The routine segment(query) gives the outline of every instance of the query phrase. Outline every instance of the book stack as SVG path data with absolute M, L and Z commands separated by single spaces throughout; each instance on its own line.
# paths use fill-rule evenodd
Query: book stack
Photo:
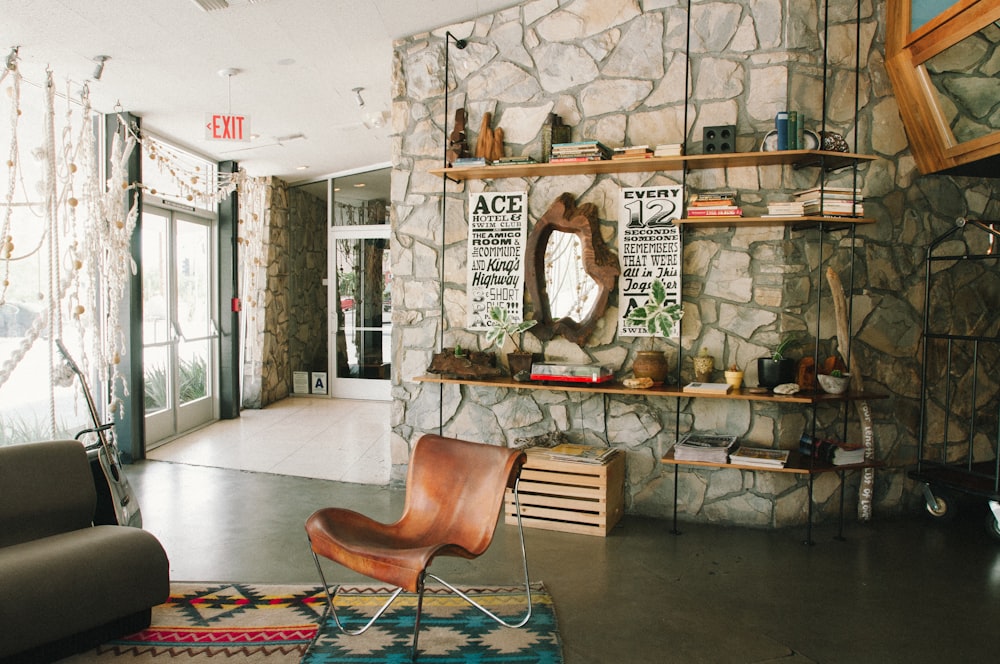
M 557 461 L 563 461 L 599 465 L 606 464 L 612 458 L 619 453 L 620 449 L 612 447 L 598 447 L 575 444 L 563 443 L 550 448 L 529 448 L 528 453 L 534 456 L 538 456 Z
M 735 447 L 737 439 L 735 435 L 722 435 L 690 433 L 684 435 L 674 446 L 674 458 L 678 460 L 711 462 L 725 464 L 731 451 Z
M 780 468 L 786 465 L 789 455 L 789 451 L 776 449 L 741 446 L 729 454 L 730 463 L 749 466 L 771 468 Z
M 499 165 L 530 164 L 538 163 L 532 156 L 511 156 L 500 158 L 494 162 Z
M 736 192 L 718 192 L 716 193 L 708 193 L 694 194 L 689 201 L 687 213 L 687 217 L 741 217 L 743 213 L 741 208 L 736 205 Z
M 682 143 L 664 143 L 656 146 L 654 150 L 654 156 L 657 157 L 682 156 L 684 152 Z
M 651 158 L 654 154 L 652 149 L 647 145 L 642 145 L 638 146 L 626 146 L 613 149 L 612 160 L 618 160 L 641 159 Z
M 803 434 L 799 442 L 799 451 L 803 456 L 812 457 L 820 461 L 838 466 L 864 463 L 865 457 L 865 448 L 861 445 L 852 445 L 842 442 L 816 438 L 808 434 Z
M 612 152 L 608 147 L 596 140 L 586 140 L 575 142 L 553 144 L 549 162 L 580 162 L 606 160 L 612 158 Z
M 453 161 L 451 165 L 456 168 L 467 167 L 473 167 L 490 165 L 492 162 L 484 157 L 461 157 Z
M 805 215 L 803 202 L 799 201 L 777 201 L 768 203 L 768 213 L 763 217 L 800 217 Z
M 797 192 L 794 196 L 796 201 L 801 202 L 803 206 L 804 214 L 809 215 L 850 216 L 863 216 L 863 198 L 860 189 L 844 187 L 817 187 Z

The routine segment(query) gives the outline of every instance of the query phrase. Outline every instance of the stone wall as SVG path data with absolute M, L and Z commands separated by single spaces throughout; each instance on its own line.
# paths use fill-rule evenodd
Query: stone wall
M 286 397 L 290 394 L 289 336 L 289 241 L 288 188 L 282 181 L 274 180 L 268 191 L 268 221 L 266 228 L 268 246 L 266 263 L 267 273 L 264 300 L 263 332 L 264 336 L 262 355 L 260 408 Z
M 673 473 L 657 461 L 673 442 L 678 409 L 681 429 L 731 432 L 752 443 L 791 448 L 811 422 L 811 409 L 726 401 L 627 397 L 416 384 L 440 345 L 482 348 L 482 336 L 465 331 L 466 207 L 469 191 L 528 191 L 532 222 L 564 191 L 599 207 L 603 236 L 614 248 L 619 187 L 684 183 L 689 192 L 735 188 L 748 215 L 761 213 L 771 192 L 790 192 L 819 183 L 819 172 L 778 167 L 673 172 L 445 182 L 427 171 L 440 166 L 444 143 L 445 30 L 470 40 L 465 51 L 450 47 L 449 110 L 468 109 L 471 146 L 483 113 L 490 112 L 505 132 L 507 154 L 540 155 L 540 126 L 551 111 L 574 127 L 573 139 L 596 138 L 611 146 L 686 141 L 689 154 L 699 153 L 703 126 L 736 124 L 738 151 L 755 151 L 779 108 L 802 110 L 817 131 L 826 89 L 828 129 L 843 135 L 852 147 L 880 158 L 859 168 L 857 184 L 865 189 L 865 213 L 878 223 L 859 227 L 854 241 L 845 233 L 795 232 L 782 227 L 697 229 L 685 231 L 682 344 L 654 342 L 674 358 L 681 353 L 681 382 L 692 378 L 690 355 L 707 346 L 721 367 L 735 361 L 748 369 L 747 383 L 756 384 L 754 361 L 791 330 L 803 333 L 804 342 L 790 354 L 797 358 L 813 349 L 820 261 L 835 267 L 847 286 L 854 256 L 852 365 L 863 374 L 866 387 L 890 398 L 872 402 L 879 458 L 887 467 L 876 475 L 875 516 L 912 507 L 917 493 L 904 468 L 916 459 L 923 248 L 959 215 L 997 216 L 997 188 L 991 181 L 920 175 L 914 165 L 883 64 L 882 3 L 863 3 L 859 49 L 855 48 L 854 2 L 831 1 L 830 68 L 824 87 L 819 3 L 809 0 L 757 0 L 694 2 L 691 24 L 691 96 L 685 105 L 686 4 L 675 0 L 535 0 L 475 21 L 400 40 L 395 46 L 392 187 L 394 302 L 393 445 L 394 482 L 403 481 L 410 445 L 425 431 L 502 444 L 557 430 L 578 441 L 619 446 L 627 451 L 627 509 L 634 513 L 668 516 L 673 496 Z M 682 469 L 679 488 L 681 518 L 763 526 L 797 525 L 805 520 L 808 490 L 803 480 L 779 474 Z M 543 345 L 528 333 L 525 345 L 550 360 L 612 364 L 619 376 L 629 375 L 633 356 L 648 342 L 616 336 L 617 302 L 583 348 L 557 338 Z M 819 476 L 814 493 L 823 516 L 836 509 L 837 474 Z M 843 411 L 825 407 L 816 412 L 819 432 L 838 432 Z M 824 351 L 833 347 L 832 306 L 823 301 L 820 341 Z M 859 120 L 855 127 L 855 53 L 860 53 Z M 852 186 L 853 172 L 828 175 L 827 184 Z M 848 476 L 848 503 L 857 495 L 857 478 Z M 856 416 L 850 411 L 849 437 L 857 438 Z
M 327 214 L 326 203 L 298 186 L 288 189 L 289 209 L 289 335 L 288 358 L 290 371 L 328 372 L 328 310 L 327 287 L 323 282 L 327 275 Z M 287 380 L 293 378 L 289 373 Z

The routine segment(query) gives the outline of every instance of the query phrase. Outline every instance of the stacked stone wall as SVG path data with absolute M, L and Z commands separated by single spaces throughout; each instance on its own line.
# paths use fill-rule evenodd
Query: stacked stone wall
M 669 0 L 534 0 L 480 19 L 400 40 L 394 51 L 393 158 L 392 191 L 394 304 L 393 445 L 394 482 L 403 482 L 410 446 L 425 431 L 509 446 L 519 439 L 561 430 L 575 441 L 619 446 L 627 451 L 627 508 L 632 513 L 668 516 L 674 491 L 672 471 L 658 462 L 680 430 L 732 432 L 748 443 L 791 448 L 812 424 L 812 409 L 745 402 L 496 389 L 415 382 L 440 346 L 484 347 L 482 336 L 466 331 L 467 195 L 477 191 L 528 191 L 531 224 L 562 191 L 598 206 L 604 239 L 615 248 L 619 188 L 684 183 L 688 193 L 735 188 L 748 217 L 765 211 L 768 198 L 818 184 L 862 187 L 866 214 L 877 223 L 827 235 L 775 226 L 685 230 L 683 306 L 685 310 L 681 343 L 652 342 L 680 364 L 680 382 L 692 379 L 691 354 L 707 346 L 719 367 L 735 362 L 748 369 L 747 383 L 756 384 L 755 363 L 789 331 L 803 335 L 792 356 L 812 355 L 818 322 L 821 354 L 836 347 L 832 305 L 827 297 L 815 306 L 822 262 L 836 269 L 853 296 L 852 367 L 863 374 L 866 387 L 890 398 L 872 402 L 879 461 L 875 499 L 876 516 L 914 507 L 918 493 L 904 471 L 917 458 L 919 359 L 924 247 L 961 214 L 997 218 L 997 186 L 989 180 L 920 175 L 915 167 L 883 64 L 884 18 L 881 3 L 864 2 L 858 25 L 853 2 L 831 0 L 830 27 L 823 35 L 820 4 L 811 0 L 753 0 L 693 2 L 689 52 L 686 3 Z M 818 132 L 825 91 L 827 129 L 843 136 L 852 149 L 879 157 L 854 171 L 831 173 L 783 167 L 526 178 L 450 182 L 428 172 L 441 166 L 445 135 L 445 93 L 450 110 L 466 108 L 471 145 L 484 112 L 505 130 L 506 154 L 541 156 L 541 123 L 552 112 L 574 127 L 573 140 L 592 138 L 613 146 L 685 141 L 690 154 L 700 153 L 704 126 L 736 124 L 738 151 L 756 151 L 779 109 L 799 108 Z M 805 520 L 808 492 L 804 479 L 774 473 L 683 469 L 678 489 L 681 518 L 767 527 L 800 524 Z M 617 301 L 583 348 L 559 338 L 543 344 L 528 333 L 525 345 L 552 361 L 609 363 L 619 376 L 628 376 L 635 352 L 648 348 L 648 341 L 616 336 Z M 836 511 L 839 477 L 832 473 L 817 477 L 813 492 L 822 519 Z M 819 433 L 839 433 L 843 411 L 822 406 L 815 415 Z M 450 45 L 448 87 L 443 80 L 446 31 L 470 41 L 465 51 Z M 847 475 L 848 506 L 857 499 L 857 478 Z M 691 94 L 685 96 L 685 53 L 690 53 Z M 860 438 L 853 410 L 847 426 L 848 439 Z M 823 41 L 829 42 L 827 77 L 822 76 Z

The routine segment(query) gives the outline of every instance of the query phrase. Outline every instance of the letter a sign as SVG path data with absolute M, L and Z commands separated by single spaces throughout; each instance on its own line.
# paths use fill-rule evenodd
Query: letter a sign
M 246 142 L 250 140 L 250 122 L 247 116 L 224 114 L 207 114 L 206 119 L 206 139 L 211 140 Z

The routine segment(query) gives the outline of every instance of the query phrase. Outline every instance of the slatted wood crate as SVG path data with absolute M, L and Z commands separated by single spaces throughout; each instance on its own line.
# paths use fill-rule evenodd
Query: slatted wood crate
M 625 453 L 619 451 L 604 464 L 592 464 L 549 459 L 529 449 L 526 463 L 522 470 L 519 494 L 523 526 L 528 527 L 591 535 L 606 536 L 621 518 L 624 508 Z M 508 490 L 505 502 L 505 524 L 516 524 L 516 509 L 512 490 Z

